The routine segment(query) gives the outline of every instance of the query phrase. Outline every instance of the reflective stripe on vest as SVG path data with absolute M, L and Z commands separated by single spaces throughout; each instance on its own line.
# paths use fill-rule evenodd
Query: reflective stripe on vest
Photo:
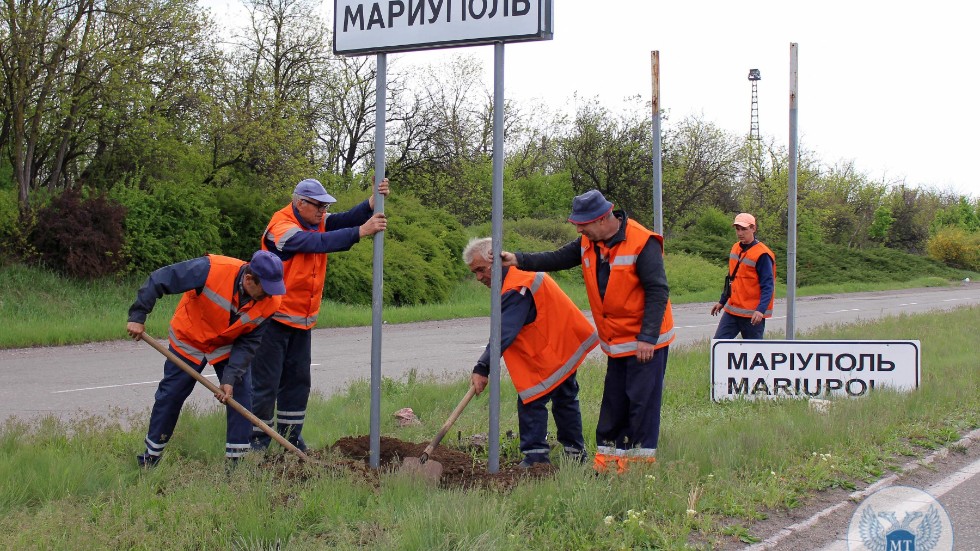
M 315 324 L 318 318 L 318 314 L 306 317 L 294 316 L 288 315 L 277 311 L 272 317 L 274 319 L 286 323 L 287 325 L 296 326 L 310 327 Z
M 520 398 L 524 401 L 546 391 L 557 384 L 571 373 L 584 359 L 592 348 L 594 348 L 598 342 L 598 334 L 594 333 L 586 341 L 581 344 L 579 348 L 571 358 L 554 373 L 538 384 L 519 393 Z
M 602 350 L 611 356 L 637 351 L 638 345 L 638 341 L 634 340 L 614 345 L 609 345 L 604 342 L 599 343 Z M 675 331 L 672 329 L 665 333 L 659 334 L 657 343 L 654 346 L 662 346 L 672 341 L 675 337 Z
M 590 322 L 552 279 L 543 272 L 528 272 L 512 267 L 507 270 L 500 293 L 529 289 L 537 312 L 534 321 L 523 326 L 515 339 L 503 353 L 513 383 L 522 402 L 528 403 L 546 394 L 559 385 L 575 372 L 587 355 L 598 344 L 598 335 Z

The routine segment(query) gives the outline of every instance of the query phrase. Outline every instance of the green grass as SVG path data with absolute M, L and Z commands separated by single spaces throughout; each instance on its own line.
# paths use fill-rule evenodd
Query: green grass
M 14 264 L 0 267 L 0 328 L 0 348 L 77 344 L 126 338 L 125 327 L 128 309 L 144 279 L 128 278 L 84 282 L 63 278 L 49 271 Z M 674 304 L 716 301 L 719 295 L 726 268 L 711 263 L 698 256 L 679 253 L 666 255 L 666 267 L 671 289 L 671 299 Z M 403 323 L 489 315 L 489 290 L 470 278 L 459 283 L 447 301 L 436 304 L 383 308 L 383 320 L 388 323 Z M 842 292 L 850 292 L 947 285 L 949 281 L 939 276 L 927 276 L 904 281 L 845 282 L 798 288 L 797 296 Z M 372 324 L 372 308 L 368 305 L 353 305 L 326 299 L 321 309 L 319 327 L 367 326 Z M 159 302 L 147 322 L 147 331 L 152 335 L 166 335 L 169 320 L 180 297 L 168 295 Z M 556 274 L 556 279 L 565 291 L 580 308 L 589 308 L 579 269 Z M 776 296 L 785 297 L 785 285 L 778 283 Z
M 512 492 L 444 490 L 386 473 L 377 485 L 340 472 L 311 468 L 302 476 L 257 467 L 251 460 L 227 477 L 223 467 L 224 415 L 216 409 L 186 410 L 160 467 L 146 472 L 136 469 L 133 455 L 141 449 L 145 417 L 131 420 L 132 431 L 104 421 L 84 420 L 68 424 L 47 419 L 31 426 L 9 421 L 0 430 L 0 548 L 75 549 L 520 549 L 707 548 L 728 540 L 757 541 L 751 523 L 775 510 L 797 508 L 822 488 L 855 488 L 980 426 L 980 365 L 975 354 L 980 307 L 969 307 L 946 313 L 888 318 L 877 322 L 819 329 L 800 338 L 835 339 L 919 339 L 922 343 L 922 380 L 919 390 L 906 394 L 879 392 L 864 398 L 835 400 L 828 415 L 814 414 L 805 401 L 710 402 L 707 345 L 671 350 L 658 464 L 620 476 L 593 476 L 587 467 L 565 464 L 553 478 L 524 483 Z M 412 376 L 383 383 L 382 433 L 408 441 L 426 442 L 463 393 L 467 383 L 463 373 L 457 381 L 438 381 Z M 314 448 L 324 448 L 342 436 L 367 434 L 370 401 L 368 383 L 358 382 L 346 392 L 312 401 L 304 434 Z M 586 435 L 592 450 L 603 372 L 602 363 L 590 362 L 580 370 L 581 399 Z M 443 445 L 456 446 L 456 430 L 465 435 L 487 432 L 487 399 L 485 394 L 469 406 Z M 514 389 L 506 380 L 502 386 L 501 432 L 517 431 Z M 396 429 L 391 414 L 407 405 L 430 426 Z M 504 441 L 505 461 L 516 461 L 510 441 Z

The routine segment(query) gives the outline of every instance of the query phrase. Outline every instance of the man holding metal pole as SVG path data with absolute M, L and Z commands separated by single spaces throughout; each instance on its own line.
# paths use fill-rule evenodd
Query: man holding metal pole
M 283 266 L 279 258 L 269 252 L 257 251 L 249 262 L 223 256 L 211 255 L 171 265 L 154 271 L 139 290 L 135 301 L 129 310 L 127 333 L 138 341 L 145 332 L 145 321 L 159 298 L 167 294 L 183 294 L 170 323 L 169 339 L 171 352 L 185 359 L 199 372 L 210 362 L 219 378 L 220 392 L 214 396 L 224 404 L 233 397 L 247 409 L 250 404 L 251 388 L 248 367 L 268 320 L 279 307 L 286 290 L 283 281 Z M 136 457 L 140 467 L 149 467 L 157 463 L 174 431 L 183 403 L 193 390 L 196 381 L 169 359 L 164 364 L 164 376 L 157 389 L 146 439 L 146 451 Z M 226 458 L 235 462 L 249 450 L 250 422 L 229 406 L 227 415 Z
M 601 347 L 608 357 L 604 389 L 596 435 L 597 450 L 593 468 L 603 473 L 613 466 L 622 474 L 630 463 L 655 461 L 659 438 L 663 385 L 669 346 L 674 338 L 672 311 L 663 260 L 663 238 L 628 217 L 624 211 L 613 211 L 613 205 L 597 190 L 592 190 L 574 198 L 569 222 L 575 224 L 580 237 L 555 251 L 536 253 L 501 252 L 502 264 L 528 270 L 557 271 L 581 265 L 589 300 Z
M 330 206 L 336 201 L 316 179 L 307 179 L 297 183 L 290 203 L 273 215 L 262 238 L 262 249 L 271 252 L 282 260 L 288 292 L 265 334 L 252 364 L 253 413 L 270 426 L 275 415 L 277 431 L 301 451 L 307 450 L 302 434 L 311 386 L 311 330 L 316 324 L 321 304 L 328 260 L 327 253 L 348 250 L 362 238 L 373 235 L 386 229 L 387 222 L 384 213 L 374 213 L 374 195 L 346 212 L 328 213 Z M 271 437 L 254 427 L 251 442 L 253 449 L 267 450 Z M 388 180 L 384 179 L 378 185 L 378 193 L 386 197 L 389 192 Z
M 550 448 L 547 442 L 548 411 L 547 404 L 551 402 L 559 442 L 563 447 L 564 455 L 573 460 L 584 461 L 586 457 L 578 395 L 577 369 L 598 342 L 598 336 L 590 322 L 552 279 L 543 272 L 528 272 L 512 267 L 503 267 L 501 296 L 501 350 L 513 383 L 518 393 L 517 408 L 521 451 L 524 457 L 519 467 L 529 468 L 536 463 L 550 463 Z M 491 287 L 492 243 L 490 238 L 472 239 L 463 252 L 463 259 L 477 279 L 487 287 Z M 481 393 L 488 384 L 490 349 L 489 345 L 474 368 L 471 381 L 476 393 Z

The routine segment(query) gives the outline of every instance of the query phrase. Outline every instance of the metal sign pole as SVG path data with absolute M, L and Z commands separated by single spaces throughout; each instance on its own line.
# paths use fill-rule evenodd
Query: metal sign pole
M 653 191 L 654 231 L 663 236 L 662 178 L 662 154 L 661 131 L 660 94 L 660 83 L 659 70 L 660 66 L 659 51 L 651 51 L 652 100 L 652 132 L 653 144 L 652 148 L 653 170 Z
M 789 140 L 788 205 L 787 238 L 787 303 L 786 338 L 790 340 L 795 339 L 795 313 L 797 250 L 797 197 L 798 139 L 798 43 L 790 43 L 790 81 Z
M 373 267 L 372 312 L 371 380 L 370 437 L 370 448 L 369 461 L 370 467 L 377 469 L 380 465 L 380 427 L 381 405 L 381 353 L 383 313 L 383 282 L 384 232 L 374 233 Z M 377 192 L 377 186 L 385 178 L 386 60 L 386 53 L 378 53 L 376 64 L 376 111 L 374 199 L 375 213 L 384 213 L 384 196 Z
M 504 93 L 504 42 L 496 42 L 494 48 L 493 143 L 492 204 L 492 255 L 490 356 L 489 377 L 490 392 L 488 472 L 493 474 L 499 471 L 500 434 L 500 365 L 501 343 L 501 307 L 502 269 L 500 255 L 502 248 L 503 178 L 504 153 L 503 149 Z

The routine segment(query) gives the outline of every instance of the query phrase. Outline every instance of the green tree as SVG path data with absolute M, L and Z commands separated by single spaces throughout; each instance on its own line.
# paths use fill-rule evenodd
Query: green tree
M 873 217 L 873 221 L 869 229 L 869 237 L 877 242 L 884 242 L 895 220 L 891 213 L 890 209 L 886 206 L 882 205 L 875 210 Z
M 665 136 L 664 173 L 664 218 L 666 227 L 678 229 L 691 227 L 698 219 L 698 213 L 708 206 L 715 206 L 727 211 L 737 210 L 737 203 L 734 193 L 741 160 L 740 141 L 737 137 L 698 117 L 689 117 L 669 129 Z
M 627 210 L 631 216 L 642 223 L 649 224 L 652 220 L 652 201 L 651 124 L 647 117 L 634 107 L 617 116 L 593 98 L 580 104 L 568 130 L 558 139 L 556 169 L 569 173 L 576 195 L 591 189 L 598 189 L 619 208 Z M 634 103 L 641 104 L 638 96 Z

